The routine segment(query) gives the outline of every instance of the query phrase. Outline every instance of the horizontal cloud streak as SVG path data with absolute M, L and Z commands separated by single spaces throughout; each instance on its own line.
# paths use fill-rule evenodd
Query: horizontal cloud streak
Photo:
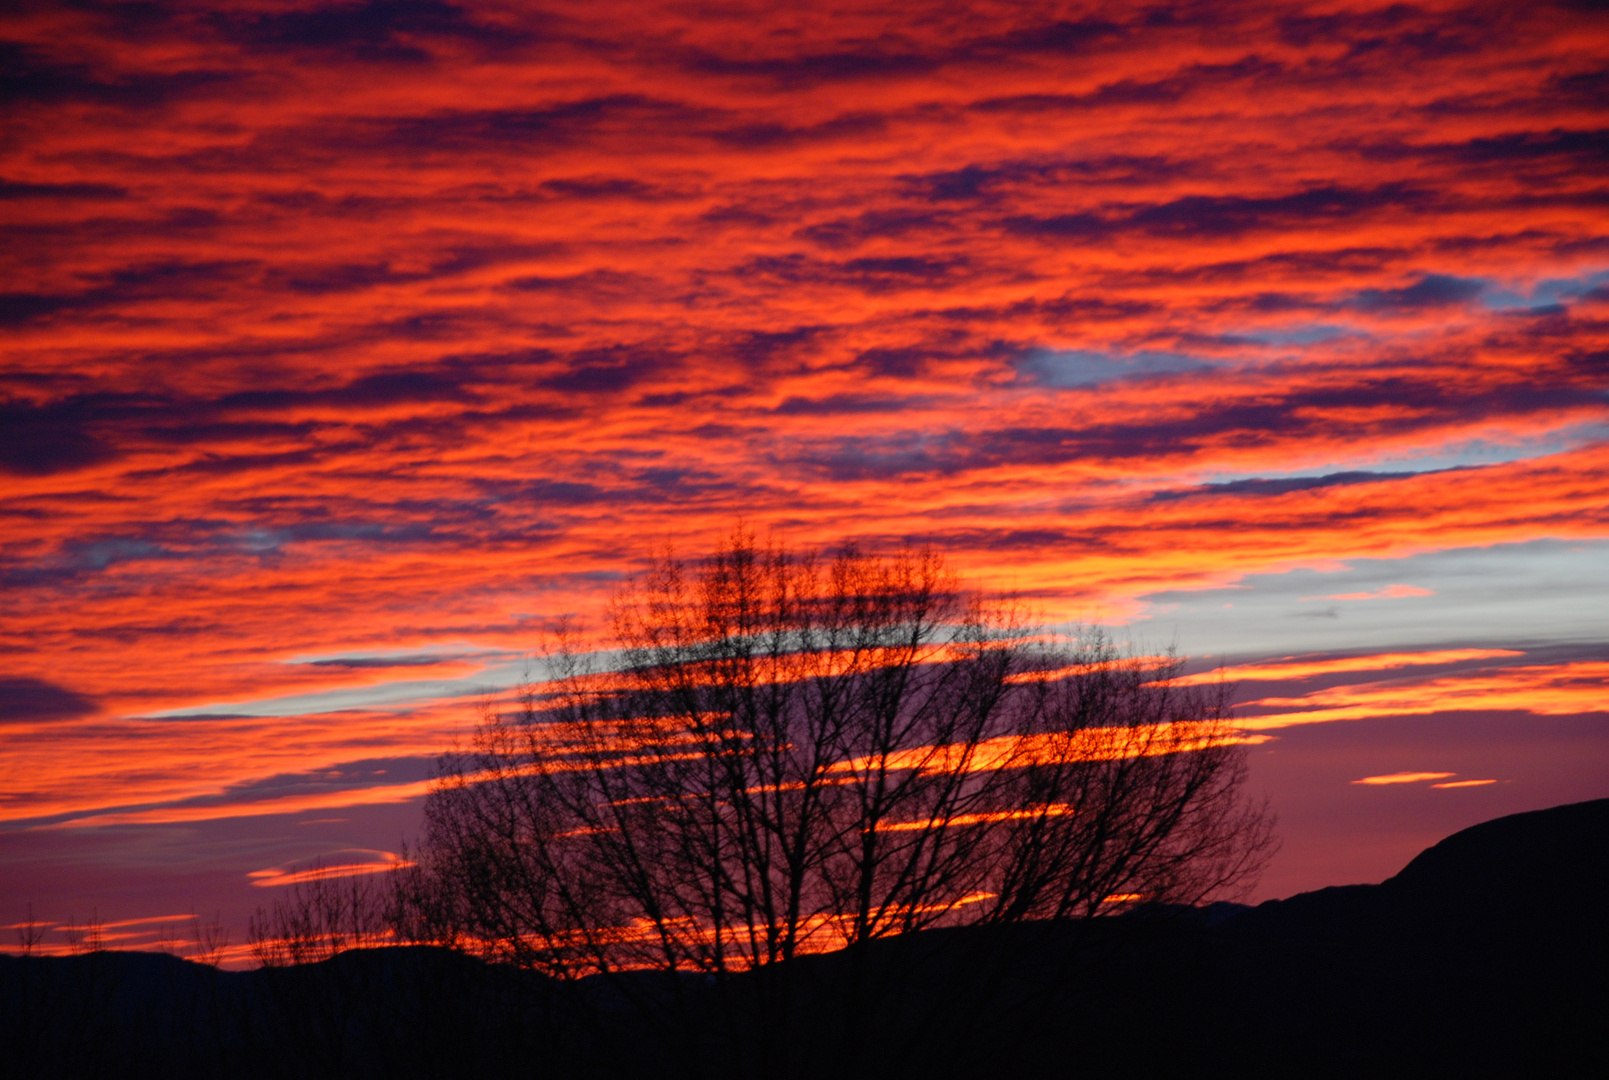
M 1605 691 L 1609 686 L 1609 662 L 1579 662 L 1556 665 L 1531 665 L 1425 680 L 1332 687 L 1297 698 L 1264 698 L 1247 704 L 1258 710 L 1306 707 L 1297 712 L 1263 712 L 1235 721 L 1245 731 L 1267 731 L 1295 725 L 1462 710 L 1516 710 L 1545 716 L 1609 711 Z

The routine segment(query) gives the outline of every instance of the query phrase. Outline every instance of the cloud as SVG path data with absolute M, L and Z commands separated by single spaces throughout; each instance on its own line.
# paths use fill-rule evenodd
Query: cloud
M 223 260 L 196 262 L 164 261 L 121 267 L 104 274 L 93 287 L 75 292 L 53 293 L 31 293 L 21 292 L 0 294 L 0 325 L 20 326 L 62 312 L 99 310 L 155 297 L 170 298 L 203 290 L 214 291 L 221 281 L 241 276 L 250 270 L 250 263 Z
M 345 849 L 327 853 L 317 858 L 251 871 L 246 875 L 254 886 L 269 887 L 292 885 L 332 878 L 360 876 L 405 868 L 415 864 L 393 852 L 371 849 Z
M 1071 350 L 1065 351 L 1033 350 L 1017 361 L 1016 366 L 1022 377 L 1043 386 L 1064 388 L 1095 385 L 1120 379 L 1130 379 L 1203 372 L 1214 366 L 1202 359 L 1183 354 L 1152 351 L 1142 351 L 1129 355 L 1115 354 L 1091 350 Z
M 1414 284 L 1394 289 L 1366 289 L 1356 294 L 1351 301 L 1354 306 L 1366 311 L 1398 311 L 1441 308 L 1463 303 L 1476 297 L 1485 287 L 1486 282 L 1443 275 L 1428 274 L 1421 276 Z
M 932 56 L 898 50 L 869 47 L 856 50 L 788 57 L 726 57 L 706 54 L 689 57 L 688 66 L 693 70 L 714 75 L 762 78 L 784 87 L 799 87 L 831 82 L 890 79 L 930 73 L 939 66 L 939 59 Z
M 1553 665 L 1524 665 L 1419 680 L 1406 678 L 1385 683 L 1340 686 L 1318 690 L 1299 698 L 1266 698 L 1246 703 L 1259 712 L 1236 720 L 1237 727 L 1249 731 L 1266 731 L 1297 725 L 1355 720 L 1388 716 L 1421 715 L 1447 711 L 1508 710 L 1553 715 L 1604 711 L 1603 682 L 1609 675 L 1609 662 L 1582 661 Z M 1296 708 L 1295 712 L 1263 711 Z
M 1433 200 L 1432 193 L 1401 182 L 1366 188 L 1331 186 L 1308 188 L 1279 195 L 1257 197 L 1196 194 L 1149 205 L 1120 209 L 1110 213 L 1083 212 L 1045 217 L 1015 216 L 1005 219 L 1006 229 L 1018 235 L 1059 239 L 1096 240 L 1131 232 L 1185 240 L 1224 239 L 1255 231 L 1296 228 L 1318 223 L 1337 223 L 1382 212 L 1427 208 Z
M 49 105 L 85 103 L 127 110 L 154 110 L 199 92 L 219 90 L 239 77 L 228 70 L 105 73 L 93 69 L 87 64 L 66 63 L 50 59 L 42 48 L 14 41 L 0 41 L 0 97 L 9 102 Z
M 475 20 L 465 8 L 438 0 L 368 0 L 353 4 L 320 5 L 267 12 L 226 11 L 214 14 L 211 21 L 232 40 L 253 50 L 329 53 L 363 62 L 415 64 L 431 61 L 435 55 L 423 43 L 458 40 L 486 46 L 506 45 L 525 37 L 521 33 Z
M 1435 595 L 1434 591 L 1402 584 L 1393 584 L 1378 590 L 1367 592 L 1358 592 L 1308 597 L 1303 597 L 1302 600 L 1332 600 L 1353 601 L 1383 599 L 1393 599 L 1431 596 Z
M 820 399 L 810 399 L 799 397 L 789 397 L 773 410 L 778 416 L 818 416 L 849 415 L 873 413 L 896 413 L 914 403 L 910 399 L 867 395 L 842 394 Z
M 70 816 L 54 825 L 59 828 L 101 828 L 109 826 L 166 825 L 214 821 L 251 817 L 268 817 L 299 814 L 315 811 L 413 801 L 427 797 L 434 785 L 434 781 L 419 781 L 406 784 L 390 784 L 303 795 L 291 795 L 246 802 L 195 804 Z
M 93 700 L 77 692 L 40 679 L 29 677 L 0 677 L 0 724 L 73 719 L 95 713 L 99 707 Z
M 1336 221 L 1389 209 L 1409 209 L 1427 204 L 1428 193 L 1405 184 L 1396 183 L 1367 188 L 1332 186 L 1316 187 L 1277 196 L 1259 197 L 1194 195 L 1134 211 L 1125 222 L 1148 231 L 1184 236 L 1230 236 L 1254 229 L 1297 226 L 1314 221 Z
M 752 55 L 752 47 L 739 57 L 700 50 L 690 52 L 684 62 L 690 70 L 703 74 L 763 80 L 784 91 L 847 83 L 882 82 L 928 76 L 947 66 L 982 62 L 998 64 L 1038 55 L 1075 57 L 1124 34 L 1124 27 L 1102 18 L 1033 22 L 1002 32 L 966 35 L 913 48 L 910 37 L 889 35 L 864 39 L 851 48 L 778 55 Z
M 465 385 L 476 376 L 466 372 L 447 369 L 423 370 L 416 368 L 376 372 L 328 389 L 292 390 L 257 390 L 236 392 L 209 402 L 184 403 L 181 407 L 193 412 L 290 412 L 311 406 L 326 405 L 355 408 L 373 408 L 407 402 L 450 401 L 475 401 L 480 397 Z
M 0 201 L 31 199 L 67 199 L 112 200 L 124 198 L 129 194 L 126 189 L 114 185 L 93 183 L 34 183 L 11 181 L 0 178 Z
M 1215 482 L 1192 488 L 1156 492 L 1149 497 L 1153 501 L 1170 501 L 1197 496 L 1228 494 L 1239 496 L 1277 496 L 1292 492 L 1361 484 L 1385 483 L 1423 474 L 1400 472 L 1392 473 L 1357 470 L 1307 477 L 1295 477 L 1276 479 L 1251 478 L 1240 480 Z
M 1548 159 L 1564 159 L 1588 168 L 1609 162 L 1609 131 L 1601 129 L 1573 130 L 1555 128 L 1545 132 L 1523 132 L 1494 136 L 1478 137 L 1463 143 L 1413 149 L 1452 157 L 1474 164 L 1522 164 Z
M 433 666 L 456 661 L 459 657 L 425 655 L 421 656 L 378 656 L 340 657 L 303 661 L 307 665 L 317 667 L 331 667 L 350 670 L 365 669 L 387 669 L 412 667 Z
M 73 744 L 82 758 L 70 770 L 76 777 L 75 790 L 19 799 L 18 792 L 0 800 L 0 821 L 29 823 L 36 827 L 92 828 L 109 824 L 167 824 L 275 816 L 341 808 L 402 803 L 425 797 L 433 784 L 430 774 L 439 746 L 426 749 L 405 722 L 383 732 L 370 720 L 367 730 L 346 735 L 327 729 L 341 714 L 325 714 L 300 725 L 306 737 L 299 748 L 244 750 L 266 731 L 286 731 L 284 720 L 272 725 L 260 717 L 223 716 L 141 721 L 133 725 L 107 723 L 76 743 L 68 733 L 43 732 L 16 748 L 20 759 Z M 130 751 L 143 746 L 146 759 L 193 763 L 187 779 L 154 770 L 131 776 L 126 767 Z M 268 759 L 302 763 L 319 756 L 330 762 L 320 768 L 262 776 L 258 770 Z M 340 759 L 344 752 L 384 745 L 416 753 L 354 761 Z M 227 745 L 233 756 L 220 760 L 216 753 Z M 214 755 L 211 766 L 200 767 L 210 753 Z M 345 714 L 348 723 L 359 716 Z
M 709 134 L 712 111 L 635 93 L 620 93 L 561 101 L 537 107 L 514 107 L 495 109 L 452 109 L 360 126 L 353 134 L 376 148 L 398 155 L 500 148 L 512 144 L 558 147 L 573 145 L 587 139 L 639 130 Z M 728 128 L 725 141 L 743 141 L 748 137 Z
M 1184 677 L 1177 681 L 1182 685 L 1210 684 L 1221 680 L 1255 680 L 1262 681 L 1312 678 L 1316 676 L 1344 673 L 1392 670 L 1410 666 L 1451 664 L 1502 658 L 1514 658 L 1526 655 L 1523 651 L 1508 649 L 1451 649 L 1364 655 L 1332 658 L 1292 659 L 1248 665 L 1240 665 Z
M 944 259 L 915 255 L 892 258 L 859 258 L 839 262 L 811 259 L 797 254 L 782 258 L 760 257 L 741 270 L 762 279 L 784 283 L 828 288 L 847 287 L 872 295 L 915 289 L 933 289 L 967 277 L 969 268 L 966 260 L 955 258 Z
M 1367 777 L 1352 781 L 1351 784 L 1377 786 L 1424 782 L 1430 780 L 1440 780 L 1457 774 L 1450 772 L 1401 772 L 1391 774 Z
M 41 476 L 81 469 L 114 458 L 118 452 L 91 430 L 90 422 L 95 410 L 90 402 L 69 400 L 44 404 L 16 401 L 0 403 L 0 469 L 15 475 Z
M 655 370 L 673 362 L 670 358 L 651 354 L 633 353 L 624 350 L 616 354 L 611 350 L 597 353 L 597 359 L 574 364 L 541 380 L 543 385 L 551 389 L 571 393 L 609 393 L 622 392 L 651 377 Z

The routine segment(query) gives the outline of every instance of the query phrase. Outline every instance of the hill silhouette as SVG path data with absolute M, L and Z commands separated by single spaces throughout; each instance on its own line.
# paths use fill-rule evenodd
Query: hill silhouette
M 1381 885 L 1336 886 L 1249 908 L 1145 909 L 1098 921 L 932 931 L 886 941 L 854 958 L 840 952 L 796 959 L 798 1076 L 1252 1075 L 1568 1074 L 1609 1050 L 1609 934 L 1602 919 L 1609 890 L 1609 799 L 1500 818 L 1460 832 L 1429 848 Z M 675 979 L 644 973 L 627 985 L 584 984 L 577 996 L 542 978 L 436 948 L 358 950 L 306 967 L 228 973 L 160 954 L 102 952 L 67 958 L 0 957 L 0 1031 L 10 1074 L 28 1077 L 546 1076 L 671 1075 L 691 1065 L 710 1075 L 752 1075 L 747 1049 L 729 1032 L 732 1004 L 694 976 Z M 894 992 L 859 1018 L 865 1038 L 851 1046 L 828 1046 L 819 1036 L 850 1006 L 838 994 L 850 962 L 865 965 Z M 667 1052 L 660 1025 L 674 1028 L 675 1053 Z M 667 1003 L 646 1014 L 630 1000 Z
M 1418 855 L 1401 872 L 1379 885 L 1330 888 L 1264 904 L 1225 924 L 1210 945 L 1207 981 L 1220 986 L 1224 1001 L 1245 1001 L 1250 1010 L 1220 1009 L 1219 1060 L 1230 1061 L 1236 1044 L 1249 1071 L 1265 1075 L 1291 1068 L 1308 1075 L 1452 1073 L 1570 1074 L 1583 1052 L 1601 1060 L 1609 1040 L 1602 1018 L 1609 1003 L 1609 932 L 1602 921 L 1609 890 L 1609 799 L 1498 818 L 1456 833 Z

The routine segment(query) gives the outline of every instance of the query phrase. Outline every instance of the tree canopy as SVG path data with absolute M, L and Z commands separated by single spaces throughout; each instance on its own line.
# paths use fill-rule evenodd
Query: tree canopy
M 707 559 L 691 566 L 666 555 L 619 593 L 610 612 L 613 651 L 586 651 L 564 634 L 514 709 L 487 708 L 471 745 L 444 757 L 410 884 L 419 936 L 456 943 L 565 979 L 654 968 L 721 979 L 779 967 L 794 958 L 930 928 L 1098 917 L 1139 904 L 1194 904 L 1246 882 L 1271 848 L 1267 813 L 1244 796 L 1244 741 L 1230 722 L 1225 687 L 1180 683 L 1178 659 L 1121 649 L 1100 633 L 1057 636 L 1026 620 L 1011 600 L 970 592 L 933 552 L 799 554 L 738 531 Z

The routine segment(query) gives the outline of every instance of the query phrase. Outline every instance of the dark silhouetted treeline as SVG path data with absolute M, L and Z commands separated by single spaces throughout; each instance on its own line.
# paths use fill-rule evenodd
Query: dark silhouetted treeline
M 1604 918 L 1609 882 L 1609 799 L 1498 819 L 1457 834 L 1426 851 L 1381 886 L 1341 886 L 1249 908 L 1151 909 L 1102 920 L 929 931 L 794 961 L 798 999 L 789 1030 L 788 1070 L 797 1076 L 1141 1076 L 1570 1075 L 1609 1051 L 1609 935 Z M 6 1075 L 23 1077 L 755 1076 L 755 1048 L 742 1045 L 740 1007 L 689 975 L 669 994 L 665 975 L 645 974 L 626 985 L 587 980 L 572 987 L 437 948 L 353 950 L 319 963 L 230 973 L 160 954 L 96 952 L 68 958 L 0 957 L 0 1019 Z M 837 988 L 870 982 L 884 986 L 875 1009 L 847 1019 Z

